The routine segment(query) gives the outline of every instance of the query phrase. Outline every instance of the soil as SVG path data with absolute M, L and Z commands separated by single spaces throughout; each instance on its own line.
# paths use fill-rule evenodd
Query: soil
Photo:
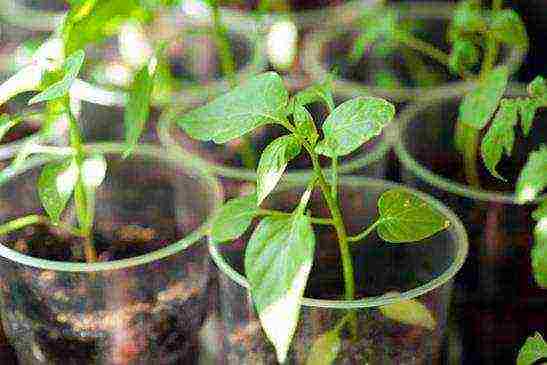
M 21 362 L 36 364 L 62 363 L 71 364 L 140 364 L 144 363 L 165 364 L 187 364 L 195 362 L 199 353 L 197 336 L 207 310 L 208 263 L 204 258 L 206 248 L 202 245 L 156 262 L 125 269 L 87 274 L 34 269 L 11 263 L 3 263 L 1 286 L 3 299 L 2 318 L 7 336 L 16 349 Z M 173 237 L 148 227 L 126 224 L 113 232 L 114 242 L 99 233 L 94 236 L 99 261 L 119 260 L 145 254 L 158 249 L 173 241 Z M 25 229 L 16 239 L 10 239 L 12 248 L 31 256 L 63 261 L 82 262 L 83 258 L 80 241 L 44 226 L 36 226 Z

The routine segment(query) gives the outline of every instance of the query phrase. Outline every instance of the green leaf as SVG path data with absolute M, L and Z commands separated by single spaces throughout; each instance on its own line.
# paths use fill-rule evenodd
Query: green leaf
M 500 108 L 497 112 L 491 125 L 481 143 L 481 154 L 485 165 L 492 175 L 502 180 L 506 181 L 496 170 L 496 165 L 500 162 L 504 149 L 507 156 L 511 155 L 515 137 L 514 127 L 516 126 L 518 119 L 518 106 L 517 101 L 508 99 L 503 99 Z
M 460 39 L 461 35 L 467 33 L 478 32 L 484 29 L 486 25 L 486 21 L 482 13 L 480 1 L 476 0 L 465 0 L 457 3 L 452 18 L 449 28 L 449 36 L 452 41 Z
M 465 39 L 461 39 L 454 42 L 450 55 L 449 64 L 450 70 L 454 73 L 458 73 L 469 70 L 478 64 L 480 58 L 480 54 L 479 50 L 475 44 L 469 40 Z
M 537 99 L 533 98 L 523 98 L 518 100 L 518 104 L 521 121 L 521 128 L 525 136 L 528 136 L 532 127 L 536 112 L 540 105 Z
M 383 193 L 378 200 L 378 208 L 380 216 L 377 231 L 380 237 L 384 240 L 391 243 L 404 243 L 420 241 L 433 235 L 445 229 L 449 226 L 449 221 L 442 215 L 420 198 L 402 188 L 394 188 Z
M 284 120 L 288 101 L 288 94 L 279 75 L 273 72 L 267 72 L 255 77 L 242 85 L 237 87 L 228 93 L 216 99 L 204 106 L 196 109 L 184 115 L 178 119 L 177 124 L 188 134 L 193 138 L 204 141 L 212 140 L 217 143 L 223 143 L 239 137 L 265 124 L 273 123 L 277 120 Z
M 66 60 L 63 66 L 64 74 L 63 78 L 59 81 L 53 84 L 43 91 L 29 100 L 28 104 L 31 105 L 39 102 L 48 101 L 65 96 L 69 91 L 72 84 L 76 78 L 83 64 L 85 54 L 83 50 L 78 50 L 69 56 Z
M 341 341 L 338 330 L 332 330 L 324 333 L 318 337 L 316 339 L 312 345 L 306 360 L 306 365 L 330 365 L 334 363 L 340 352 L 341 348 Z
M 547 344 L 539 332 L 536 332 L 534 336 L 530 336 L 520 350 L 517 359 L 517 365 L 531 365 L 544 358 L 547 357 Z
M 298 322 L 300 308 L 304 292 L 313 261 L 315 245 L 315 236 L 309 218 L 301 214 L 297 214 L 290 217 L 267 217 L 262 220 L 254 232 L 247 246 L 245 254 L 245 272 L 250 284 L 252 298 L 263 328 L 267 336 L 276 348 L 277 358 L 280 363 L 284 362 Z
M 79 175 L 78 168 L 74 160 L 57 163 L 51 163 L 45 166 L 42 171 L 38 180 L 38 192 L 41 203 L 48 214 L 54 222 L 58 222 L 62 213 L 72 194 Z
M 313 147 L 315 145 L 319 137 L 316 126 L 314 122 L 313 118 L 306 108 L 301 105 L 296 105 L 294 109 L 294 122 L 296 129 L 296 133 L 307 140 Z
M 545 79 L 541 76 L 537 76 L 528 86 L 528 93 L 533 97 L 544 98 L 547 94 L 547 83 Z
M 18 120 L 14 118 L 10 118 L 10 116 L 6 114 L 2 114 L 1 116 L 0 114 L 0 141 L 1 141 L 9 130 L 21 122 L 21 119 Z
M 547 200 L 544 200 L 539 208 L 534 213 L 534 217 L 538 222 L 534 230 L 534 244 L 531 251 L 531 260 L 534 277 L 538 285 L 543 288 L 547 288 Z
M 423 327 L 433 331 L 436 326 L 436 321 L 432 314 L 424 304 L 415 299 L 406 299 L 401 301 L 379 307 L 380 312 L 386 317 L 401 323 Z M 400 293 L 394 292 L 390 292 L 385 295 L 400 295 Z
M 491 15 L 489 32 L 497 41 L 522 48 L 527 47 L 528 43 L 528 37 L 525 25 L 517 12 L 511 9 L 504 9 L 495 12 Z
M 476 131 L 473 127 L 471 127 L 460 121 L 458 121 L 455 128 L 454 135 L 454 145 L 457 151 L 463 154 L 465 151 L 466 146 L 473 144 L 473 140 L 475 139 Z
M 516 200 L 520 203 L 525 203 L 534 200 L 542 191 L 547 185 L 547 145 L 542 145 L 537 151 L 533 151 L 529 156 L 527 162 L 521 171 L 516 184 Z
M 124 158 L 128 157 L 136 146 L 142 134 L 148 120 L 150 108 L 150 100 L 154 82 L 154 68 L 150 64 L 143 67 L 138 71 L 132 84 L 129 93 L 127 103 L 125 107 L 124 118 L 126 149 L 123 155 Z M 150 62 L 156 62 L 155 58 Z
M 497 109 L 506 87 L 509 75 L 508 67 L 504 66 L 500 66 L 495 69 L 486 76 L 475 89 L 465 96 L 459 108 L 459 119 L 460 121 L 473 127 L 478 130 L 483 129 L 492 117 Z
M 301 145 L 297 138 L 291 135 L 288 135 L 277 138 L 268 145 L 263 152 L 260 159 L 257 170 L 257 205 L 260 205 L 263 201 L 275 187 L 282 176 L 284 172 L 288 162 L 300 154 L 301 149 Z
M 255 194 L 249 195 L 232 199 L 225 203 L 218 211 L 213 218 L 212 223 L 211 231 L 210 235 L 213 243 L 219 243 L 233 240 L 241 236 L 248 228 L 251 224 L 253 218 L 257 215 L 258 211 Z
M 333 75 L 330 74 L 329 73 L 321 83 L 315 84 L 297 93 L 294 97 L 296 104 L 302 106 L 310 104 L 316 102 L 323 102 L 327 106 L 329 110 L 333 110 L 335 108 L 333 96 Z
M 358 97 L 345 102 L 338 106 L 327 118 L 322 127 L 325 138 L 317 144 L 316 151 L 321 154 L 331 157 L 342 156 L 347 155 L 382 132 L 383 128 L 394 118 L 395 113 L 395 109 L 393 105 L 381 98 L 369 97 Z
M 86 189 L 94 191 L 101 185 L 105 178 L 107 169 L 107 163 L 103 155 L 99 154 L 95 154 L 85 159 L 82 163 L 80 173 L 81 171 L 81 179 Z

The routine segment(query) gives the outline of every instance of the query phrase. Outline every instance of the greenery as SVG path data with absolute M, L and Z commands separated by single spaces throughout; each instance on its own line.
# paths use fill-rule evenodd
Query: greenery
M 379 215 L 375 223 L 356 236 L 348 236 L 341 211 L 337 193 L 337 179 L 328 180 L 319 162 L 319 155 L 327 156 L 333 161 L 350 153 L 380 134 L 385 126 L 391 122 L 395 113 L 394 107 L 387 101 L 372 97 L 360 97 L 349 100 L 335 107 L 328 82 L 313 86 L 290 97 L 279 75 L 270 72 L 259 75 L 206 105 L 191 111 L 177 120 L 177 124 L 189 135 L 204 141 L 210 140 L 220 143 L 226 143 L 266 124 L 276 124 L 285 128 L 288 133 L 269 143 L 260 157 L 257 173 L 257 193 L 228 201 L 212 220 L 211 239 L 216 243 L 229 242 L 246 232 L 256 217 L 261 219 L 249 239 L 245 252 L 245 272 L 251 287 L 250 292 L 264 330 L 276 349 L 278 360 L 284 363 L 297 325 L 302 298 L 313 262 L 315 246 L 314 224 L 331 225 L 336 230 L 341 257 L 346 300 L 355 299 L 355 286 L 350 244 L 361 244 L 375 227 L 386 242 L 396 244 L 419 241 L 435 234 L 448 226 L 448 221 L 418 197 L 403 189 L 390 190 L 383 193 L 378 203 Z M 261 209 L 260 205 L 275 188 L 289 162 L 304 152 L 309 156 L 313 165 L 313 175 L 296 208 L 291 212 Z M 340 323 L 336 329 L 317 339 L 316 345 L 334 359 L 339 345 L 338 333 L 346 324 L 355 329 L 355 314 L 350 312 L 349 316 Z M 315 188 L 320 188 L 331 217 L 314 217 L 307 208 L 311 193 Z M 331 111 L 321 127 L 322 139 L 306 105 L 315 101 L 323 102 Z M 431 323 L 432 318 L 409 319 L 409 313 L 405 308 L 389 307 L 385 311 L 385 316 L 413 323 L 417 321 Z M 408 301 L 407 306 L 415 308 L 420 305 Z M 333 174 L 336 177 L 336 164 L 332 164 Z

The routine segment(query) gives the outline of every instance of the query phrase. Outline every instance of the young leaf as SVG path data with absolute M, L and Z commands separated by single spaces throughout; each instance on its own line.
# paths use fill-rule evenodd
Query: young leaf
M 464 123 L 473 127 L 479 130 L 483 129 L 494 114 L 505 91 L 510 72 L 506 66 L 500 66 L 495 69 L 486 76 L 475 89 L 465 96 L 459 108 L 459 120 Z
M 155 69 L 154 64 L 157 60 L 153 58 L 148 65 L 144 66 L 138 71 L 132 84 L 129 93 L 127 103 L 125 107 L 124 118 L 126 149 L 123 155 L 124 159 L 130 155 L 137 144 L 144 129 L 149 116 L 150 106 L 150 100 L 154 82 L 154 77 Z
M 285 118 L 288 101 L 288 94 L 279 75 L 273 72 L 268 72 L 257 76 L 226 94 L 201 107 L 189 112 L 178 119 L 177 124 L 189 135 L 193 138 L 204 141 L 212 140 L 217 143 L 223 143 L 239 137 L 260 126 L 280 120 Z
M 449 226 L 449 221 L 441 214 L 417 196 L 401 188 L 394 188 L 383 193 L 378 200 L 379 220 L 380 222 L 377 228 L 378 235 L 384 240 L 391 243 L 404 243 L 420 241 L 433 235 L 445 229 Z
M 466 39 L 462 39 L 454 42 L 450 55 L 449 64 L 450 70 L 454 73 L 459 73 L 463 71 L 469 70 L 479 63 L 480 53 L 476 45 L 471 41 Z
M 8 131 L 22 121 L 21 120 L 21 119 L 18 120 L 14 118 L 10 118 L 10 116 L 6 114 L 2 114 L 1 116 L 0 114 L 0 141 L 2 140 Z
M 84 160 L 81 166 L 81 178 L 84 185 L 86 189 L 94 191 L 101 185 L 105 178 L 106 174 L 107 167 L 107 163 L 103 155 L 97 154 L 89 157 Z
M 341 339 L 337 329 L 328 331 L 317 337 L 312 345 L 306 360 L 306 365 L 330 365 L 334 363 L 340 352 L 341 348 Z
M 528 38 L 525 26 L 518 13 L 511 9 L 502 9 L 504 10 L 497 11 L 492 14 L 490 22 L 490 34 L 497 40 L 502 43 L 519 47 L 527 47 L 528 43 Z
M 477 32 L 484 28 L 486 22 L 482 14 L 480 0 L 462 0 L 455 7 L 450 26 L 450 35 L 453 36 L 458 32 Z
M 532 127 L 533 121 L 535 117 L 536 112 L 540 105 L 539 104 L 537 99 L 533 98 L 523 98 L 518 100 L 518 104 L 521 121 L 520 125 L 524 135 L 528 136 Z
M 434 330 L 436 325 L 435 319 L 426 306 L 416 299 L 407 299 L 392 304 L 384 305 L 379 307 L 380 312 L 386 317 L 401 323 L 417 326 L 421 326 L 430 330 Z M 399 294 L 395 292 L 394 294 Z
M 71 196 L 79 176 L 78 168 L 74 160 L 57 163 L 51 163 L 45 166 L 42 171 L 38 180 L 38 192 L 41 203 L 48 214 L 54 222 L 58 222 L 62 213 L 65 208 L 67 203 Z
M 345 102 L 338 106 L 327 118 L 322 127 L 325 138 L 316 145 L 316 152 L 330 157 L 343 156 L 348 154 L 381 133 L 384 126 L 390 122 L 394 117 L 395 113 L 395 109 L 392 104 L 382 99 L 373 97 L 358 97 Z
M 327 106 L 329 110 L 333 110 L 335 108 L 334 101 L 332 93 L 333 87 L 332 85 L 333 81 L 333 76 L 329 73 L 321 83 L 315 84 L 297 93 L 294 97 L 296 104 L 302 106 L 310 104 L 316 102 L 323 102 Z
M 534 200 L 539 193 L 547 186 L 547 145 L 542 145 L 538 150 L 531 153 L 530 154 L 527 162 L 521 171 L 516 184 L 516 200 L 520 203 L 525 203 Z
M 517 365 L 533 365 L 538 361 L 547 357 L 547 344 L 539 332 L 536 332 L 534 336 L 530 336 L 520 350 L 517 359 Z
M 301 105 L 295 105 L 294 112 L 293 116 L 297 134 L 304 138 L 313 146 L 314 146 L 317 141 L 319 137 L 316 126 L 314 122 L 313 118 L 306 108 Z
M 302 298 L 314 257 L 315 241 L 314 233 L 309 218 L 301 214 L 295 214 L 290 217 L 267 217 L 262 220 L 254 232 L 247 246 L 245 254 L 245 272 L 250 284 L 251 295 L 266 335 L 275 346 L 278 360 L 281 364 L 285 361 L 288 350 L 297 325 Z
M 543 98 L 547 95 L 547 83 L 545 79 L 541 76 L 537 76 L 528 86 L 528 92 L 532 97 Z
M 246 231 L 251 224 L 253 218 L 257 215 L 258 211 L 255 194 L 251 194 L 246 196 L 235 198 L 224 204 L 215 215 L 212 221 L 211 231 L 210 235 L 213 243 L 218 243 L 230 241 L 239 237 Z
M 518 106 L 517 101 L 509 99 L 503 99 L 500 108 L 497 112 L 491 125 L 481 143 L 481 153 L 485 165 L 492 175 L 502 180 L 506 181 L 496 170 L 497 165 L 501 159 L 504 149 L 507 156 L 511 155 L 515 137 L 514 127 L 516 126 L 518 119 Z
M 83 50 L 78 50 L 69 56 L 66 60 L 63 66 L 64 74 L 63 78 L 29 100 L 28 104 L 31 105 L 40 102 L 47 101 L 61 97 L 67 94 L 73 82 L 76 78 L 83 64 L 85 54 Z
M 301 149 L 301 145 L 297 138 L 291 135 L 287 135 L 278 138 L 273 141 L 266 147 L 261 156 L 257 170 L 257 205 L 260 205 L 267 196 L 275 187 L 282 176 L 288 162 L 300 154 Z
M 541 205 L 534 213 L 534 217 L 538 222 L 534 230 L 534 244 L 531 251 L 531 259 L 534 278 L 538 285 L 543 288 L 547 288 L 547 200 L 544 200 Z

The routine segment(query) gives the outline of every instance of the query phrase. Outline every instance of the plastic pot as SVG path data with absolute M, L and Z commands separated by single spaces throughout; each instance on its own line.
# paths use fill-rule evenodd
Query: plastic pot
M 394 102 L 400 103 L 415 99 L 440 87 L 445 87 L 449 90 L 451 86 L 450 82 L 458 79 L 450 75 L 445 66 L 407 47 L 398 46 L 387 55 L 375 55 L 379 48 L 376 43 L 363 58 L 353 65 L 347 57 L 358 34 L 359 24 L 355 22 L 351 24 L 336 25 L 318 32 L 311 32 L 305 40 L 302 60 L 304 69 L 313 79 L 320 80 L 334 68 L 340 75 L 335 82 L 335 88 L 353 94 L 367 94 L 385 97 Z M 427 2 L 415 7 L 414 3 L 406 3 L 393 5 L 403 22 L 410 20 L 413 24 L 420 25 L 418 37 L 432 43 L 447 52 L 450 46 L 446 43 L 446 30 L 452 13 L 453 5 L 435 2 Z M 513 72 L 519 68 L 527 49 L 514 48 L 502 50 L 499 62 L 508 65 Z M 379 75 L 394 75 L 400 85 L 393 85 L 380 79 Z M 428 72 L 429 77 L 418 77 L 424 67 Z
M 425 199 L 446 216 L 451 223 L 448 229 L 420 243 L 394 246 L 383 242 L 375 233 L 351 249 L 356 277 L 357 299 L 352 301 L 340 300 L 343 295 L 340 260 L 334 231 L 314 226 L 316 237 L 315 259 L 303 302 L 299 321 L 286 364 L 305 364 L 309 357 L 312 345 L 320 336 L 334 328 L 349 311 L 355 311 L 358 325 L 358 340 L 352 340 L 346 331 L 340 331 L 341 345 L 335 364 L 439 364 L 441 356 L 441 343 L 445 334 L 453 278 L 463 264 L 467 253 L 467 236 L 460 221 L 448 208 L 427 195 L 410 190 Z M 243 273 L 243 250 L 250 233 L 232 243 L 209 246 L 212 257 L 219 269 L 218 321 L 216 362 L 227 364 L 276 364 L 275 353 L 271 344 L 267 341 L 259 323 L 248 290 L 249 285 Z M 354 234 L 373 222 L 377 214 L 376 201 L 383 191 L 400 185 L 385 181 L 354 177 L 343 177 L 340 186 L 341 207 L 349 234 Z M 384 316 L 381 308 L 387 305 L 399 304 L 410 299 L 418 301 L 426 307 L 432 319 L 428 325 L 408 324 Z M 285 185 L 267 199 L 268 207 L 289 211 L 295 206 L 306 185 L 304 181 L 298 184 Z M 310 208 L 317 217 L 325 213 L 325 206 L 319 194 L 312 194 Z
M 87 145 L 91 151 L 103 153 L 109 162 L 107 178 L 97 192 L 96 217 L 94 231 L 98 262 L 90 263 L 82 262 L 80 246 L 62 235 L 36 225 L 4 236 L 0 248 L 0 301 L 3 328 L 21 364 L 50 364 L 54 363 L 81 364 L 169 364 L 192 363 L 198 352 L 198 334 L 208 311 L 208 288 L 210 284 L 210 268 L 207 248 L 202 239 L 204 223 L 222 199 L 220 188 L 215 179 L 195 166 L 175 159 L 173 155 L 154 147 L 141 145 L 127 161 L 120 158 L 125 146 L 116 144 Z M 0 212 L 2 222 L 26 214 L 43 214 L 34 185 L 41 163 L 34 163 L 13 176 L 1 189 L 2 205 Z M 65 219 L 74 219 L 70 206 Z
M 513 192 L 518 173 L 526 161 L 529 153 L 545 142 L 546 132 L 544 121 L 547 115 L 543 110 L 536 115 L 535 127 L 526 139 L 518 129 L 512 157 L 503 159 L 497 170 L 509 181 L 505 183 L 491 176 L 483 165 L 482 160 L 478 162 L 481 187 L 475 188 L 466 184 L 462 158 L 454 148 L 453 134 L 462 95 L 461 88 L 455 87 L 451 95 L 432 94 L 410 106 L 400 116 L 399 130 L 394 143 L 396 153 L 401 161 L 403 182 L 413 187 L 425 191 L 443 201 L 462 219 L 468 231 L 470 239 L 470 257 L 462 271 L 461 280 L 458 284 L 463 291 L 460 296 L 462 321 L 467 327 L 464 337 L 468 342 L 464 347 L 468 349 L 468 362 L 489 364 L 516 358 L 520 341 L 541 322 L 547 300 L 547 293 L 535 284 L 531 271 L 530 253 L 533 240 L 532 234 L 534 223 L 531 217 L 534 205 L 517 205 Z M 524 96 L 525 91 L 523 86 L 511 85 L 508 96 Z

